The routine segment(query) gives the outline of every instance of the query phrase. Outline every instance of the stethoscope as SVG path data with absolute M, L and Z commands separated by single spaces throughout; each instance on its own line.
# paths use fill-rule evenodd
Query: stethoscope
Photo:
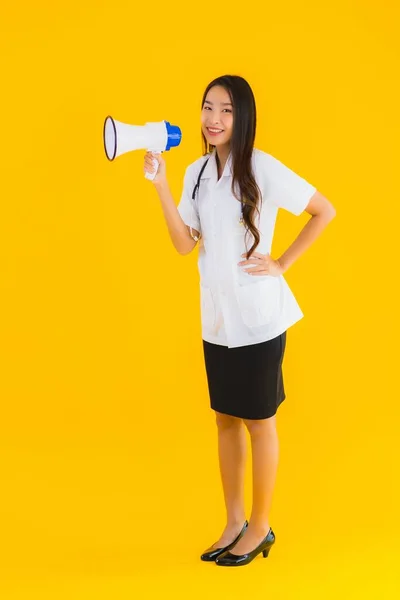
M 198 176 L 197 182 L 193 188 L 192 197 L 193 202 L 195 202 L 196 192 L 197 190 L 197 196 L 198 194 L 200 184 L 201 176 L 207 164 L 210 157 L 207 158 L 207 159 L 202 166 L 202 167 Z M 243 213 L 243 206 L 242 204 L 241 213 L 241 217 L 239 220 L 239 224 L 243 226 L 244 226 Z M 191 226 L 189 226 L 190 228 L 190 232 L 191 236 L 195 241 L 199 241 L 199 236 L 197 236 L 193 235 Z M 192 206 L 192 211 L 193 209 L 193 204 Z

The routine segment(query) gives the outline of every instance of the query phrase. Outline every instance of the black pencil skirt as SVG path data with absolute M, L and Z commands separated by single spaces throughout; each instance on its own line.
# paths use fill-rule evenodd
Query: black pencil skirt
M 285 393 L 283 380 L 282 365 L 286 343 L 286 331 L 277 337 L 267 341 L 255 344 L 232 348 L 207 342 L 203 338 L 203 347 L 205 364 L 211 408 L 216 411 L 245 419 L 264 419 L 273 416 L 285 398 Z

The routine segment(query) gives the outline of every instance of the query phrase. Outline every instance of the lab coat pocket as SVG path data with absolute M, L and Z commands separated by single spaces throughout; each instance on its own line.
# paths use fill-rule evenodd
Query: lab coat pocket
M 201 307 L 201 311 L 202 323 L 205 329 L 211 332 L 215 326 L 216 320 L 216 313 L 215 306 L 212 293 L 211 288 L 205 286 L 202 284 L 200 285 Z
M 244 285 L 238 285 L 236 288 L 236 294 L 243 322 L 249 327 L 255 327 L 267 325 L 276 317 L 279 310 L 280 300 L 280 282 L 278 277 L 272 276 L 266 276 L 263 279 L 255 283 Z

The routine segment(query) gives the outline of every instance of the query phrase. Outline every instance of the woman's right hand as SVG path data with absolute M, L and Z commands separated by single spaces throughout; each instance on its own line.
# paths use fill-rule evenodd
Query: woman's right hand
M 154 158 L 159 162 L 157 173 L 153 180 L 148 180 L 154 183 L 158 183 L 162 181 L 166 180 L 166 164 L 161 152 L 160 154 L 147 151 L 145 155 L 144 160 L 144 172 L 154 173 L 155 171 L 154 165 L 152 159 Z

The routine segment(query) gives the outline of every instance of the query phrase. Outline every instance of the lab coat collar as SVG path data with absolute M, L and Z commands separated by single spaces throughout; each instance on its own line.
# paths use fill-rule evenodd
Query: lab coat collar
M 210 178 L 217 181 L 218 177 L 218 173 L 216 159 L 216 148 L 214 148 L 212 152 L 205 168 L 202 174 L 201 179 L 206 179 Z M 223 170 L 222 177 L 229 176 L 233 176 L 232 155 L 231 151 L 226 162 Z

